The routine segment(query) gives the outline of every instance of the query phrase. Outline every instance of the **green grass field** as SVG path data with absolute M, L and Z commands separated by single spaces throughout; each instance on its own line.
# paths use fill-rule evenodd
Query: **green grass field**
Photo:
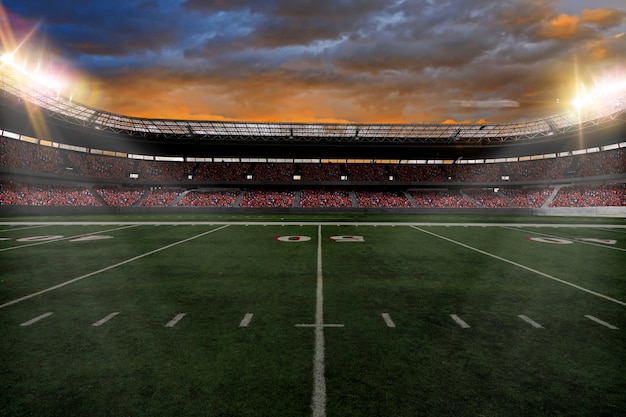
M 0 416 L 605 416 L 626 416 L 626 219 L 320 215 L 314 216 L 222 216 L 194 215 L 0 219 Z

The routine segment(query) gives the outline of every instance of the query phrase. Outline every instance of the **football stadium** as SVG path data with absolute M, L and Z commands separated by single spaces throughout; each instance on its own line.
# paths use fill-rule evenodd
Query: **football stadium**
M 624 79 L 586 91 L 567 111 L 525 121 L 461 123 L 349 123 L 216 121 L 128 116 L 81 103 L 55 89 L 54 83 L 7 51 L 0 60 L 0 367 L 0 416 L 626 416 L 626 84 Z

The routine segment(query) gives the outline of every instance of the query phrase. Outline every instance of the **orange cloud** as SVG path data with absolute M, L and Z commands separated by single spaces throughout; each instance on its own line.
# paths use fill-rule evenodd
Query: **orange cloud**
M 447 119 L 443 121 L 442 120 L 441 124 L 470 124 L 475 123 L 471 120 L 467 120 L 459 121 L 452 119 Z M 483 120 L 484 122 L 484 119 L 480 119 Z M 476 123 L 478 123 L 477 121 Z
M 626 18 L 626 12 L 618 10 L 612 9 L 584 9 L 582 13 L 581 20 L 582 23 L 587 23 L 603 27 L 606 27 L 621 24 Z
M 552 39 L 558 39 L 562 40 L 569 39 L 576 36 L 579 32 L 580 17 L 565 14 L 561 14 L 552 19 L 543 26 L 538 34 L 543 38 Z

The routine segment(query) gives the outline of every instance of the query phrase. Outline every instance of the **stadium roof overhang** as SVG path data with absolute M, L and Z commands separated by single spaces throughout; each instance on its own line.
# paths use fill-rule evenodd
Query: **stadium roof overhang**
M 502 156 L 514 156 L 570 150 L 613 143 L 626 139 L 626 103 L 622 97 L 609 101 L 603 106 L 576 113 L 571 112 L 526 122 L 497 124 L 360 124 L 262 123 L 154 119 L 130 117 L 103 111 L 76 103 L 41 86 L 35 88 L 9 67 L 3 67 L 1 73 L 2 107 L 1 128 L 18 130 L 40 136 L 33 125 L 33 112 L 39 114 L 45 121 L 49 138 L 40 138 L 75 145 L 128 153 L 150 153 L 158 155 L 279 157 L 343 157 L 366 158 L 444 158 Z

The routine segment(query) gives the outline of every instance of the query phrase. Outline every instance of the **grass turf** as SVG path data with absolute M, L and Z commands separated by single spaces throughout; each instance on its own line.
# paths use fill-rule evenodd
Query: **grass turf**
M 296 325 L 315 322 L 318 226 L 309 222 L 338 220 L 323 216 L 308 218 L 285 216 L 242 219 L 218 216 L 214 221 L 303 221 L 303 225 L 231 225 L 227 227 L 187 224 L 160 226 L 144 224 L 123 229 L 111 225 L 63 226 L 64 219 L 55 219 L 59 224 L 27 229 L 0 223 L 0 237 L 15 238 L 38 235 L 74 236 L 101 231 L 112 239 L 77 242 L 65 240 L 0 252 L 0 304 L 114 265 L 120 265 L 71 284 L 0 309 L 3 342 L 0 346 L 0 416 L 97 416 L 242 416 L 311 415 L 314 330 Z M 626 351 L 624 306 L 449 241 L 452 240 L 624 302 L 626 298 L 624 280 L 626 234 L 624 229 L 525 227 L 362 226 L 322 226 L 322 260 L 325 322 L 345 325 L 324 329 L 328 416 L 477 416 L 617 416 L 626 413 Z M 573 243 L 561 246 L 527 240 L 538 233 L 572 239 L 583 237 L 618 240 L 615 245 Z M 364 243 L 335 243 L 329 236 L 363 235 Z M 298 243 L 277 242 L 274 236 L 310 236 L 312 240 Z M 624 224 L 620 219 L 574 219 L 573 223 Z M 614 331 L 586 319 L 591 314 L 620 328 Z M 47 312 L 55 314 L 25 328 L 19 324 Z M 212 230 L 216 231 L 140 258 L 145 254 Z M 121 313 L 99 328 L 91 324 L 113 312 Z M 463 330 L 449 316 L 456 313 L 472 327 Z M 180 312 L 187 315 L 172 329 L 164 325 Z M 520 319 L 525 314 L 545 327 L 537 330 Z M 138 221 L 147 219 L 114 217 L 78 220 Z M 238 326 L 246 313 L 255 314 L 248 328 Z M 397 327 L 387 327 L 380 315 L 388 312 Z M 0 242 L 0 249 L 27 244 L 9 240 Z M 442 221 L 489 221 L 493 219 L 462 217 Z M 530 219 L 497 218 L 497 222 L 534 222 Z M 176 218 L 180 222 L 208 220 L 200 216 Z M 382 219 L 351 217 L 345 221 Z M 419 217 L 403 221 L 434 221 Z

